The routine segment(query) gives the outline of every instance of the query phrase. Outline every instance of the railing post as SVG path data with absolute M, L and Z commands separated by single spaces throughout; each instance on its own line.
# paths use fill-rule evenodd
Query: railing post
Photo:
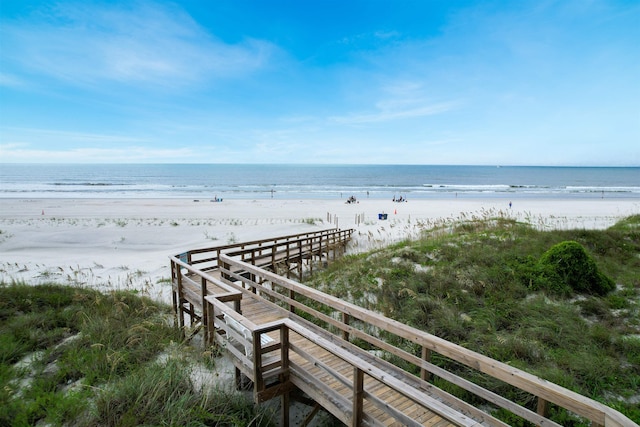
M 204 330 L 205 340 L 205 349 L 207 344 L 207 340 L 209 339 L 210 329 L 208 312 L 207 307 L 207 302 L 205 298 L 208 294 L 207 285 L 207 280 L 203 277 L 201 277 L 201 300 L 202 314 L 201 323 Z
M 349 325 L 350 323 L 350 317 L 348 313 L 342 312 L 342 321 L 345 325 Z M 343 330 L 342 333 L 342 339 L 346 341 L 349 341 L 349 333 L 347 330 Z
M 314 272 L 313 271 L 314 252 L 313 247 L 314 238 L 312 236 L 310 239 L 309 237 L 310 249 L 310 257 L 309 268 L 310 273 Z
M 537 413 L 542 416 L 546 418 L 548 415 L 548 401 L 547 401 L 539 396 L 537 398 Z
M 303 249 L 302 240 L 298 240 L 298 252 L 299 256 L 298 265 L 298 280 L 302 281 L 302 275 Z
M 255 266 L 256 264 L 256 259 L 255 261 L 256 253 L 256 249 L 252 250 L 251 263 L 251 264 Z M 249 277 L 250 280 L 254 282 L 256 281 L 256 277 L 254 273 L 251 273 Z
M 425 361 L 430 362 L 431 360 L 431 350 L 423 346 L 422 349 L 422 359 Z M 424 381 L 430 381 L 431 379 L 431 372 L 430 372 L 423 368 L 421 368 L 421 379 Z
M 253 366 L 254 376 L 253 380 L 254 384 L 254 401 L 256 404 L 259 403 L 259 394 L 263 391 L 265 387 L 262 369 L 262 360 L 261 343 L 260 334 L 254 331 L 253 336 Z
M 205 350 L 214 345 L 215 343 L 215 327 L 214 323 L 215 315 L 215 309 L 214 304 L 210 304 L 205 299 L 204 304 L 206 304 L 203 308 L 203 318 L 206 311 L 207 325 L 205 329 L 205 341 L 204 339 Z
M 295 301 L 296 297 L 296 293 L 293 289 L 289 289 L 289 298 L 293 301 Z M 289 310 L 290 312 L 295 314 L 295 307 L 293 304 L 289 303 Z
M 332 236 L 332 258 L 334 262 L 336 258 L 336 249 L 337 251 L 336 245 L 336 233 L 333 233 Z M 336 221 L 336 225 L 337 227 L 337 223 Z
M 181 267 L 173 261 L 171 262 L 172 268 L 172 273 L 174 276 L 176 287 L 172 292 L 172 296 L 177 324 L 180 329 L 181 333 L 181 337 L 184 338 L 184 314 L 182 310 L 182 282 Z
M 281 360 L 282 374 L 280 374 L 280 384 L 287 384 L 289 381 L 289 330 L 287 326 L 283 324 L 280 328 L 280 338 L 281 346 L 280 350 L 281 354 Z M 289 427 L 289 417 L 290 407 L 289 409 L 290 397 L 289 392 L 284 392 L 281 397 L 281 417 L 282 415 L 281 424 L 284 427 Z
M 220 259 L 220 251 L 218 251 L 217 263 L 218 269 L 220 272 L 220 276 L 221 280 L 223 280 L 227 279 L 226 274 L 221 270 L 224 270 L 226 266 L 225 267 L 225 263 Z
M 289 241 L 287 241 L 286 246 L 286 252 L 285 263 L 287 271 L 287 273 L 286 277 L 290 279 L 290 245 Z M 275 265 L 275 254 L 274 257 L 274 264 L 273 262 L 274 271 L 276 270 Z M 274 249 L 275 251 L 275 246 Z
M 354 366 L 354 370 L 353 377 L 354 375 L 353 394 L 352 424 L 352 427 L 359 427 L 362 422 L 363 414 L 364 374 L 362 370 Z

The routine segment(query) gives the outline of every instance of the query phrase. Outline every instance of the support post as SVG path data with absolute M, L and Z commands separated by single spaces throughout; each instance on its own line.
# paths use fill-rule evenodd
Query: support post
M 352 420 L 352 427 L 358 427 L 361 425 L 363 417 L 363 413 L 364 375 L 363 371 L 356 367 L 354 367 L 354 372 L 353 397 Z
M 298 240 L 298 254 L 299 258 L 298 265 L 298 280 L 302 282 L 302 273 L 303 253 L 303 249 L 302 240 Z
M 342 321 L 345 325 L 349 325 L 350 323 L 350 317 L 348 313 L 342 312 Z M 342 339 L 346 341 L 349 341 L 349 333 L 347 330 L 343 330 L 342 333 Z
M 290 244 L 291 243 L 287 242 L 286 249 L 286 254 L 285 263 L 287 266 L 287 278 L 290 278 Z M 274 262 L 274 272 L 275 270 L 275 260 Z
M 294 290 L 292 289 L 290 289 L 288 293 L 289 293 L 289 298 L 293 301 L 295 301 L 296 297 L 296 294 Z M 289 310 L 290 312 L 295 314 L 295 307 L 293 304 L 289 304 Z
M 261 342 L 260 335 L 254 331 L 253 336 L 253 368 L 254 376 L 253 380 L 254 386 L 254 400 L 255 404 L 260 404 L 260 394 L 265 388 L 265 384 L 263 376 L 262 367 L 262 361 Z
M 213 304 L 209 304 L 205 299 L 203 302 L 203 318 L 206 317 L 207 321 L 206 326 L 204 330 L 204 346 L 205 351 L 215 343 L 215 329 L 214 331 L 215 308 Z
M 177 283 L 176 296 L 177 299 L 176 304 L 178 320 L 178 325 L 181 331 L 182 337 L 184 339 L 184 332 L 185 322 L 184 313 L 182 305 L 183 301 L 183 290 L 181 269 L 179 265 L 176 264 L 177 277 L 176 278 Z
M 286 385 L 289 381 L 289 329 L 283 324 L 280 329 L 280 336 L 281 346 L 280 350 L 281 354 L 282 372 L 279 379 L 281 385 Z M 281 426 L 285 427 L 289 427 L 290 417 L 290 391 L 285 391 L 281 397 Z
M 236 366 L 235 369 L 235 378 L 236 390 L 241 391 L 239 390 L 243 390 L 242 377 L 242 372 Z
M 178 302 L 177 292 L 175 289 L 172 293 L 172 301 L 174 312 L 174 321 L 177 326 L 181 329 L 182 329 L 179 318 L 179 310 L 180 310 Z
M 422 359 L 425 361 L 430 362 L 431 360 L 431 350 L 423 346 L 422 349 Z M 431 379 L 431 373 L 425 369 L 421 367 L 421 379 L 424 381 L 430 381 Z
M 314 272 L 313 271 L 314 253 L 313 244 L 314 238 L 310 236 L 309 241 L 310 246 L 309 269 L 310 273 Z
M 548 401 L 539 396 L 537 398 L 537 413 L 542 416 L 546 418 L 548 415 Z
M 205 349 L 206 351 L 207 342 L 210 338 L 209 314 L 207 309 L 208 303 L 205 298 L 208 294 L 207 287 L 207 280 L 203 277 L 201 277 L 201 300 L 202 314 L 201 322 L 204 332 L 205 339 L 204 341 Z

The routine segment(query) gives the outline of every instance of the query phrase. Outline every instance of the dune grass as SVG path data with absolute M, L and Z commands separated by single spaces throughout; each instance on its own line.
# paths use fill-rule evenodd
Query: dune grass
M 252 403 L 243 396 L 224 391 L 214 385 L 209 389 L 197 389 L 192 379 L 193 362 L 211 363 L 190 346 L 181 344 L 178 331 L 172 324 L 172 313 L 170 307 L 126 291 L 103 294 L 94 290 L 74 286 L 9 284 L 3 283 L 0 287 L 0 426 L 27 426 L 36 424 L 90 426 L 181 425 L 222 426 L 270 425 L 266 413 L 256 412 Z
M 321 290 L 534 374 L 611 406 L 640 424 L 640 216 L 633 216 L 603 231 L 583 230 L 540 231 L 527 224 L 510 219 L 489 217 L 460 221 L 442 228 L 430 228 L 419 238 L 367 253 L 346 257 L 332 264 L 327 271 L 310 278 L 308 284 Z M 584 248 L 601 273 L 611 279 L 616 288 L 608 293 L 569 290 L 564 286 L 544 288 L 540 284 L 559 279 L 560 275 L 544 276 L 540 261 L 551 247 L 565 241 L 575 242 Z M 535 409 L 531 396 L 519 394 L 509 386 L 473 372 L 444 358 L 436 358 L 435 362 L 511 399 Z M 552 408 L 553 417 L 564 425 L 583 425 L 583 421 L 557 408 Z M 472 395 L 436 378 L 436 385 L 478 405 Z M 527 425 L 509 414 L 497 413 L 512 425 Z M 419 356 L 420 350 L 400 341 L 396 344 Z
M 462 220 L 426 229 L 421 237 L 364 254 L 345 257 L 311 279 L 308 283 L 322 290 L 530 372 L 616 408 L 640 424 L 640 216 L 630 217 L 605 231 L 579 230 L 542 231 L 511 219 L 487 217 Z M 193 361 L 210 364 L 210 359 L 180 342 L 169 307 L 127 291 L 102 293 L 79 286 L 0 284 L 0 426 L 23 426 L 36 424 L 89 426 L 170 425 L 239 426 L 271 424 L 267 413 L 257 411 L 244 397 L 219 390 L 199 390 L 192 379 Z M 613 280 L 616 289 L 604 294 L 555 292 L 539 285 L 539 261 L 552 246 L 565 241 L 578 242 L 594 260 L 600 272 Z M 523 404 L 533 406 L 530 397 L 443 358 L 435 357 L 433 362 Z M 562 425 L 583 425 L 583 421 L 560 409 L 551 407 L 553 418 Z M 473 403 L 473 397 L 436 377 L 433 383 Z M 496 414 L 513 425 L 527 425 L 506 413 Z M 421 349 L 406 348 L 418 355 Z

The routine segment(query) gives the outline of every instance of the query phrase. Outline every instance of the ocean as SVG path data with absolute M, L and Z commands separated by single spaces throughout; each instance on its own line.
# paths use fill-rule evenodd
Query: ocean
M 204 199 L 322 199 L 354 197 L 423 199 L 449 197 L 502 197 L 511 198 L 526 197 L 599 198 L 603 197 L 640 198 L 640 167 L 571 167 L 388 165 L 291 165 L 255 164 L 0 164 L 0 198 L 181 198 Z

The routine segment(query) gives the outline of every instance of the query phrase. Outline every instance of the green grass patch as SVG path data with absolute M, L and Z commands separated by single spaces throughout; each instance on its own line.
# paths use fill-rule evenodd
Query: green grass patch
M 469 218 L 450 226 L 447 233 L 434 229 L 425 231 L 423 238 L 404 242 L 365 254 L 344 258 L 310 279 L 307 284 L 326 292 L 524 370 L 616 408 L 639 423 L 640 372 L 640 216 L 632 216 L 605 230 L 536 231 L 533 227 L 504 218 Z M 477 374 L 444 358 L 436 358 L 436 363 L 535 410 L 535 401 L 508 386 Z M 579 425 L 584 421 L 570 419 L 572 415 L 553 407 L 553 417 L 558 422 Z M 438 385 L 477 404 L 467 393 L 439 380 Z M 409 344 L 398 342 L 415 355 L 420 355 L 420 349 Z M 503 412 L 497 414 L 512 422 Z
M 127 291 L 105 294 L 89 289 L 56 285 L 31 286 L 1 283 L 0 288 L 0 426 L 28 426 L 36 424 L 90 426 L 178 425 L 230 426 L 269 425 L 270 421 L 264 412 L 256 412 L 252 403 L 242 396 L 216 390 L 199 390 L 195 388 L 190 375 L 195 363 L 211 362 L 188 345 L 181 344 L 179 331 L 172 324 L 171 307 Z

